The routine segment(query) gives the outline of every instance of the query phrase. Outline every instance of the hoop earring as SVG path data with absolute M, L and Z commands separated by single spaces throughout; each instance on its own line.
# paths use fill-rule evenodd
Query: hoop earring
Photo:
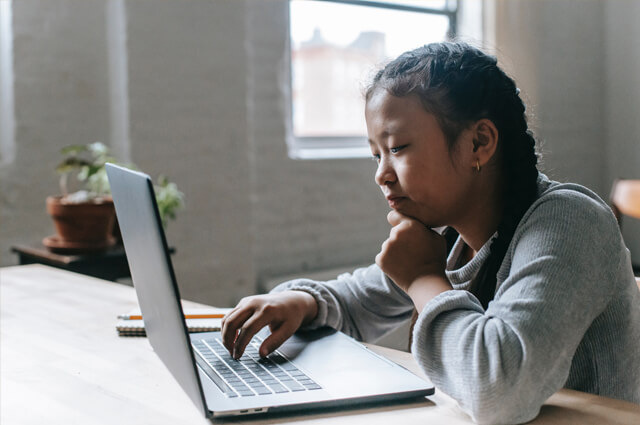
M 481 171 L 481 167 L 478 158 L 476 161 L 476 167 L 475 167 L 477 172 L 479 173 Z

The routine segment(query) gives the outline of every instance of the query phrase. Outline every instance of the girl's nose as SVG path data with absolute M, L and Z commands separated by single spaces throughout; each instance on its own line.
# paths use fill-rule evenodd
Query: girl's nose
M 396 181 L 396 176 L 393 168 L 385 158 L 381 158 L 378 164 L 378 167 L 375 176 L 375 181 L 379 186 L 383 186 L 388 185 Z

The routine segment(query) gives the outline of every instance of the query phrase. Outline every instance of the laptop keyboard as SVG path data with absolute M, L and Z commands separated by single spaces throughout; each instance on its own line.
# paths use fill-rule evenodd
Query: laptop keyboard
M 220 336 L 215 337 L 199 340 L 192 340 L 193 346 L 197 353 L 196 358 L 197 362 L 205 372 L 216 384 L 227 397 L 242 397 L 314 390 L 322 388 L 277 351 L 265 358 L 259 357 L 258 350 L 263 340 L 256 335 L 247 346 L 243 355 L 239 360 L 233 359 L 223 345 Z

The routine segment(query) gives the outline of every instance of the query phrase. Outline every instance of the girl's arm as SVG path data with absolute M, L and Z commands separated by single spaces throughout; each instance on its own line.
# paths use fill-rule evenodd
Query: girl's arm
M 499 290 L 485 312 L 475 297 L 466 291 L 455 290 L 442 293 L 427 304 L 420 314 L 414 330 L 412 351 L 418 362 L 437 387 L 454 398 L 478 423 L 519 423 L 533 419 L 546 399 L 562 387 L 566 382 L 576 350 L 593 321 L 605 308 L 616 292 L 621 268 L 626 261 L 625 252 L 616 223 L 606 205 L 601 202 L 574 191 L 558 191 L 547 196 L 526 214 L 515 234 L 498 276 Z
M 318 305 L 318 311 L 315 320 L 306 327 L 311 328 L 328 326 L 341 331 L 361 341 L 375 341 L 407 321 L 411 318 L 413 310 L 412 301 L 407 294 L 395 285 L 380 269 L 377 265 L 372 265 L 366 268 L 357 269 L 351 274 L 344 274 L 339 276 L 334 280 L 326 282 L 319 282 L 306 279 L 298 279 L 283 283 L 271 292 L 279 292 L 287 290 L 298 290 L 307 292 L 314 297 Z
M 366 268 L 358 269 L 352 274 L 343 274 L 335 280 L 327 282 L 319 282 L 306 279 L 298 279 L 279 285 L 270 294 L 257 295 L 243 298 L 234 309 L 223 318 L 221 331 L 223 343 L 233 357 L 237 359 L 241 357 L 246 346 L 254 335 L 265 326 L 270 326 L 271 334 L 260 346 L 260 356 L 266 356 L 277 348 L 299 328 L 315 328 L 323 326 L 334 327 L 361 340 L 374 341 L 410 319 L 413 310 L 410 298 L 387 278 L 376 265 Z

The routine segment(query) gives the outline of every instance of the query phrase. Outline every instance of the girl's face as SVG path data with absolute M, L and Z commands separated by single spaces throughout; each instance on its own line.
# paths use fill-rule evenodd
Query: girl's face
M 468 219 L 477 193 L 473 154 L 473 141 L 470 131 L 463 131 L 452 150 L 448 147 L 446 138 L 435 116 L 425 110 L 417 96 L 395 97 L 383 89 L 375 89 L 366 104 L 365 115 L 370 146 L 373 155 L 378 164 L 375 180 L 380 187 L 392 209 L 417 220 L 430 227 L 455 226 Z

